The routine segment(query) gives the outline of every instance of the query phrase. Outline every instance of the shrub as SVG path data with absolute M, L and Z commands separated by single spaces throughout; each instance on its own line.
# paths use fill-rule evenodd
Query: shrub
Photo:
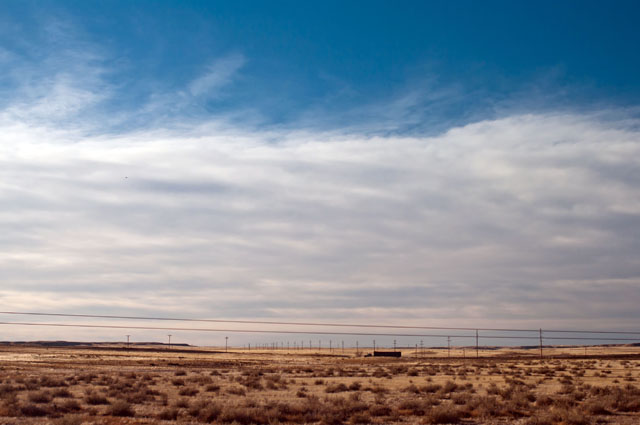
M 190 404 L 189 405 L 189 400 L 185 398 L 181 398 L 175 401 L 175 407 L 180 408 L 188 408 Z
M 371 417 L 368 413 L 364 412 L 366 413 L 357 413 L 351 416 L 350 421 L 351 424 L 370 424 L 371 422 Z
M 205 387 L 205 391 L 208 392 L 218 392 L 220 389 L 220 385 L 214 384 L 210 384 Z
M 227 388 L 227 393 L 234 395 L 238 395 L 242 396 L 246 395 L 246 392 L 244 388 L 242 387 L 236 386 L 232 386 Z
M 552 411 L 552 416 L 555 422 L 561 422 L 566 425 L 589 425 L 590 421 L 584 414 L 575 410 L 571 409 L 565 409 L 561 408 Z
M 50 376 L 46 376 L 41 377 L 39 385 L 42 387 L 63 387 L 69 385 L 63 380 L 65 379 L 57 379 Z
M 28 404 L 20 407 L 20 412 L 23 416 L 34 417 L 39 417 L 46 416 L 49 412 L 44 408 L 40 406 L 33 404 Z
M 101 394 L 93 392 L 89 392 L 86 396 L 85 399 L 86 403 L 90 405 L 104 405 L 109 404 L 109 402 L 105 396 Z
M 181 389 L 180 388 L 179 395 L 184 396 L 193 396 L 197 394 L 198 394 L 199 390 L 197 388 L 193 387 L 186 387 Z
M 473 396 L 469 393 L 465 392 L 461 393 L 458 393 L 452 396 L 451 399 L 455 405 L 465 405 L 470 402 Z
M 348 390 L 348 387 L 343 383 L 339 383 L 335 384 L 331 384 L 326 387 L 325 390 L 326 393 L 332 393 L 343 392 Z
M 267 424 L 270 422 L 267 413 L 264 409 L 257 408 L 229 406 L 226 406 L 219 416 L 218 420 L 224 423 L 236 423 L 241 425 L 260 424 Z
M 7 396 L 13 395 L 14 393 L 18 391 L 18 387 L 10 385 L 11 384 L 3 384 L 1 385 L 0 386 L 0 398 L 4 398 Z
M 178 415 L 179 412 L 177 408 L 166 408 L 163 410 L 157 415 L 158 419 L 175 421 L 177 419 Z
M 463 415 L 460 411 L 449 405 L 444 405 L 435 407 L 429 411 L 425 419 L 427 423 L 432 424 L 455 424 L 459 423 Z
M 474 415 L 483 418 L 487 418 L 491 417 L 498 416 L 502 410 L 502 406 L 497 397 L 493 396 L 481 396 L 479 397 L 474 397 L 469 401 L 467 403 L 467 409 L 472 411 Z
M 384 394 L 388 393 L 389 390 L 386 388 L 380 385 L 377 385 L 373 387 L 368 389 L 368 391 L 372 392 L 374 394 Z
M 95 373 L 88 373 L 86 374 L 80 375 L 78 378 L 78 380 L 86 383 L 90 383 L 95 379 L 98 377 Z
M 455 391 L 458 389 L 458 385 L 455 383 L 451 381 L 447 381 L 442 388 L 442 392 L 445 393 L 450 393 Z
M 67 412 L 79 412 L 81 409 L 81 407 L 77 400 L 71 399 L 67 400 L 58 407 L 59 410 L 66 413 Z
M 134 412 L 130 404 L 123 400 L 118 400 L 111 405 L 107 410 L 107 414 L 112 416 L 125 417 L 130 417 L 134 416 Z
M 236 380 L 241 384 L 244 385 L 246 388 L 251 389 L 258 390 L 262 390 L 265 388 L 263 387 L 261 378 L 258 376 L 248 376 L 245 378 L 240 377 Z M 274 385 L 272 380 L 271 383 L 272 381 L 271 387 L 273 390 L 275 383 Z
M 213 422 L 220 416 L 222 409 L 219 405 L 215 404 L 209 404 L 201 410 L 198 415 L 198 420 L 205 422 Z
M 430 393 L 434 393 L 438 391 L 442 388 L 442 386 L 438 384 L 429 384 L 422 386 L 419 388 L 421 392 Z
M 43 390 L 44 391 L 30 392 L 28 396 L 29 401 L 36 403 L 49 403 L 52 399 L 51 393 L 49 391 Z
M 63 398 L 68 398 L 72 397 L 72 395 L 67 388 L 59 388 L 52 392 L 54 397 Z
M 408 393 L 416 394 L 420 393 L 420 389 L 414 384 L 411 384 L 405 388 L 404 389 L 405 392 L 410 392 Z
M 380 416 L 387 416 L 391 415 L 392 411 L 392 410 L 389 406 L 383 405 L 374 405 L 369 409 L 369 413 L 373 416 L 379 417 Z
M 597 400 L 592 400 L 586 403 L 581 407 L 591 415 L 606 415 L 610 413 L 606 408 L 604 402 Z
M 398 404 L 397 408 L 399 413 L 406 415 L 422 416 L 430 409 L 431 405 L 429 401 L 422 399 L 415 398 L 411 399 L 405 400 Z

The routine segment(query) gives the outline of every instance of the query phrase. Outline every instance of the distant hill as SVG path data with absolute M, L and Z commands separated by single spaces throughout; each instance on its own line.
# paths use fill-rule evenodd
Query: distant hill
M 23 346 L 54 347 L 69 347 L 84 346 L 95 347 L 104 346 L 123 345 L 127 343 L 123 342 L 85 342 L 63 341 L 1 341 L 0 345 Z M 133 346 L 170 346 L 166 343 L 156 342 L 132 342 L 128 345 Z M 170 347 L 191 347 L 191 344 L 181 343 L 172 343 Z

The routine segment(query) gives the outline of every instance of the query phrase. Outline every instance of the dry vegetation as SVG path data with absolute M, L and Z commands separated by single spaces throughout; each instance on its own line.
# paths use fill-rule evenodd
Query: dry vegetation
M 82 349 L 56 349 L 3 347 L 0 351 L 0 423 L 25 424 L 35 423 L 74 424 L 90 423 L 109 424 L 211 423 L 230 424 L 379 424 L 400 423 L 441 424 L 492 424 L 513 423 L 528 425 L 640 424 L 640 356 L 615 357 L 527 359 L 510 357 L 472 359 L 420 358 L 365 358 L 351 356 L 245 352 L 241 353 L 166 352 Z

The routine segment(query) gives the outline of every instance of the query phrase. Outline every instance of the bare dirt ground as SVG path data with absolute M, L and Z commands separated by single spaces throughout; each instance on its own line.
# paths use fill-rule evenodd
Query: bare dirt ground
M 0 346 L 0 424 L 169 424 L 173 423 L 272 424 L 392 424 L 520 424 L 525 425 L 640 424 L 640 347 L 598 347 L 584 348 L 545 349 L 544 358 L 540 359 L 536 350 L 482 350 L 478 359 L 474 350 L 403 350 L 403 358 L 359 357 L 354 350 L 296 350 L 258 351 L 231 350 L 227 353 L 210 349 L 122 346 L 70 347 Z

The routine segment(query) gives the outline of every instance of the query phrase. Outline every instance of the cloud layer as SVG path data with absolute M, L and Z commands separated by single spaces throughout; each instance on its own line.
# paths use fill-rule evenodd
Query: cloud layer
M 299 131 L 246 132 L 204 124 L 188 131 L 156 130 L 113 136 L 86 136 L 17 126 L 5 127 L 0 157 L 1 249 L 0 261 L 1 301 L 11 309 L 219 317 L 267 317 L 459 325 L 508 323 L 533 326 L 628 327 L 638 320 L 637 306 L 640 301 L 640 173 L 640 139 L 634 123 L 602 121 L 592 115 L 520 115 L 475 123 L 429 138 L 376 137 Z

